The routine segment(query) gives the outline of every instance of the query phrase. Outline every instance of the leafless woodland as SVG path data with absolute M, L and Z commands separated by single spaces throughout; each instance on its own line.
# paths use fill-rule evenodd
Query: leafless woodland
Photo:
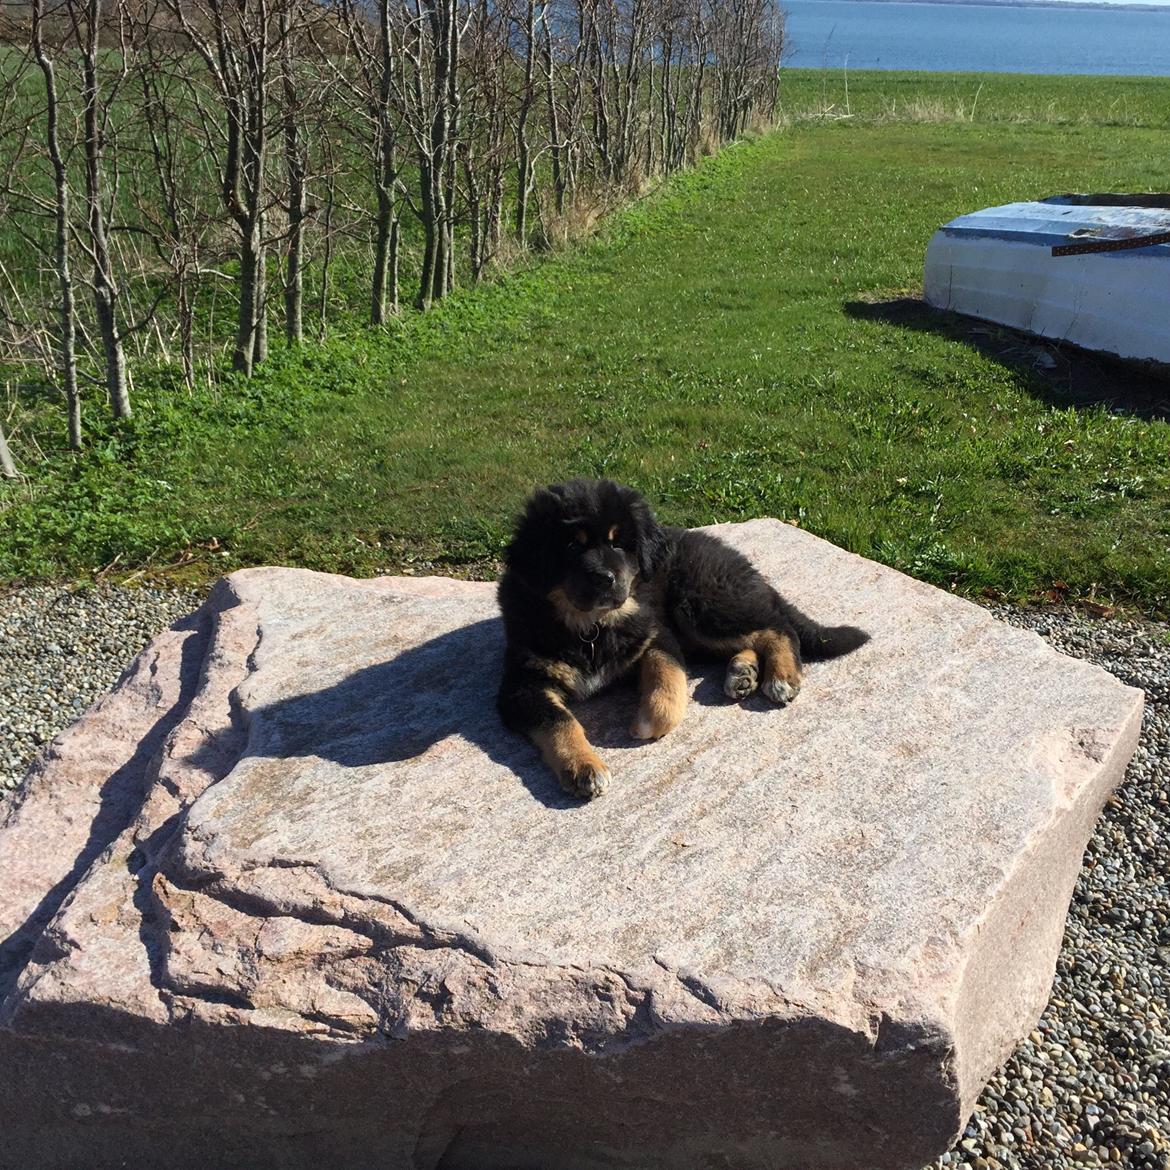
M 134 368 L 174 362 L 189 388 L 226 358 L 245 376 L 267 357 L 271 327 L 293 344 L 324 334 L 336 313 L 352 315 L 355 287 L 370 323 L 387 323 L 406 295 L 422 311 L 528 247 L 552 245 L 583 231 L 601 211 L 772 116 L 784 28 L 774 0 L 40 0 L 17 4 L 0 2 L 0 367 L 51 382 L 64 397 L 71 445 L 83 444 L 82 403 L 130 416 Z

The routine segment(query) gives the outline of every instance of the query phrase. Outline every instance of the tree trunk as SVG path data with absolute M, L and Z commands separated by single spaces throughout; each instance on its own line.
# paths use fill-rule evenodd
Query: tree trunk
M 288 231 L 284 288 L 286 338 L 290 345 L 300 344 L 303 339 L 303 263 L 306 210 L 306 164 L 300 140 L 299 103 L 294 71 L 291 30 L 291 14 L 287 6 L 281 10 L 281 58 L 284 105 L 284 132 L 288 195 Z
M 194 350 L 194 310 L 185 276 L 180 272 L 177 285 L 177 309 L 184 380 L 189 392 L 194 390 L 195 357 Z
M 420 152 L 419 164 L 420 176 L 421 218 L 424 234 L 423 254 L 418 297 L 415 304 L 422 312 L 430 309 L 433 299 L 433 287 L 438 257 L 436 211 L 434 199 L 434 186 L 429 159 L 426 154 Z
M 378 201 L 378 209 L 375 222 L 375 245 L 371 303 L 371 323 L 375 325 L 384 324 L 387 318 L 387 287 L 389 278 L 391 243 L 394 226 L 392 209 L 382 190 L 377 191 Z
M 374 183 L 377 205 L 375 228 L 375 258 L 371 298 L 371 322 L 377 326 L 386 322 L 388 312 L 397 314 L 399 307 L 398 276 L 398 220 L 396 195 L 397 173 L 397 141 L 391 106 L 394 76 L 393 30 L 390 13 L 390 0 L 379 0 L 379 72 L 377 95 L 371 95 L 374 105 L 372 112 L 375 131 L 374 156 Z
M 517 240 L 523 245 L 527 243 L 527 220 L 528 202 L 533 183 L 533 168 L 532 155 L 527 133 L 527 123 L 535 96 L 533 87 L 535 55 L 535 0 L 527 0 L 525 9 L 524 38 L 525 49 L 523 90 L 516 123 L 517 179 L 515 230 Z
M 457 149 L 460 133 L 461 99 L 459 83 L 460 77 L 460 24 L 457 0 L 445 0 L 447 57 L 445 110 L 447 116 L 442 173 L 443 183 L 443 219 L 444 266 L 441 296 L 446 296 L 453 290 L 455 282 L 455 222 L 457 167 Z
M 81 416 L 76 354 L 76 311 L 68 243 L 70 210 L 69 188 L 66 166 L 60 147 L 58 128 L 59 112 L 54 63 L 45 53 L 42 32 L 43 0 L 33 0 L 31 11 L 33 51 L 44 78 L 46 97 L 46 140 L 54 175 L 54 204 L 55 216 L 54 261 L 59 290 L 59 317 L 60 323 L 59 368 L 67 406 L 69 447 L 75 451 L 82 447 Z
M 469 225 L 469 253 L 472 283 L 477 284 L 481 280 L 485 255 L 484 219 L 482 209 L 482 200 L 472 167 L 468 166 L 465 178 L 467 217 Z
M 239 259 L 238 312 L 236 338 L 232 362 L 233 369 L 247 377 L 251 376 L 255 362 L 257 317 L 256 313 L 259 258 L 258 241 L 254 232 L 244 236 L 241 242 Z
M 12 458 L 2 426 L 0 426 L 0 475 L 8 479 L 18 478 L 19 474 Z
M 303 261 L 304 239 L 304 195 L 303 187 L 300 194 L 301 210 L 290 222 L 289 236 L 286 254 L 286 270 L 284 290 L 286 339 L 292 346 L 303 342 Z
M 90 247 L 94 269 L 93 282 L 96 318 L 105 360 L 106 385 L 113 414 L 117 418 L 130 418 L 131 412 L 124 353 L 118 318 L 118 293 L 108 241 L 104 203 L 106 196 L 103 170 L 104 132 L 99 119 L 97 75 L 99 30 L 102 15 L 99 0 L 88 0 L 86 7 L 86 34 L 84 47 L 82 77 L 83 87 L 86 191 Z
M 399 271 L 400 236 L 400 220 L 395 216 L 391 227 L 389 272 L 390 270 L 390 304 L 394 313 L 398 314 L 400 302 Z
M 555 91 L 554 62 L 547 12 L 547 3 L 542 8 L 543 49 L 550 156 L 551 177 L 553 185 L 556 212 L 559 217 L 564 215 L 566 183 L 566 169 L 562 160 L 566 149 L 561 140 L 561 131 Z
M 336 175 L 333 165 L 332 150 L 327 140 L 325 144 L 327 175 L 328 175 L 323 222 L 324 238 L 318 308 L 318 338 L 323 341 L 326 335 L 329 286 L 331 270 L 333 245 L 333 214 L 336 201 Z
M 253 367 L 263 363 L 268 357 L 267 300 L 268 291 L 267 282 L 267 249 L 263 241 L 266 217 L 261 212 L 258 223 L 259 251 L 258 255 L 255 288 L 255 342 L 253 358 Z

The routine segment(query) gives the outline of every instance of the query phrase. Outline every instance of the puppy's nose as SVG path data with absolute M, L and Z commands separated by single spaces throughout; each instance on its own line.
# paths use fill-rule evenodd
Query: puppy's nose
M 613 586 L 616 582 L 615 574 L 611 571 L 607 569 L 600 569 L 590 572 L 590 578 L 591 584 L 598 588 L 607 589 Z

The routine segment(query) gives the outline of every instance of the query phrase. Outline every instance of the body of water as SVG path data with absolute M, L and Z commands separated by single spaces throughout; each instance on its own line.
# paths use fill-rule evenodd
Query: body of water
M 909 70 L 1099 74 L 1170 75 L 1170 8 L 1137 10 L 1007 6 L 1002 5 L 884 2 L 880 0 L 782 0 L 791 54 L 785 62 L 793 67 Z

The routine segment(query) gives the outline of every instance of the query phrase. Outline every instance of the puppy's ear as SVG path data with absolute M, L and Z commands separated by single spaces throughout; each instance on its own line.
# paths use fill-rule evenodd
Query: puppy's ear
M 663 564 L 669 548 L 669 544 L 665 531 L 658 523 L 649 506 L 643 499 L 639 498 L 632 508 L 637 527 L 637 557 L 641 575 L 646 580 L 651 579 Z
M 513 537 L 504 554 L 505 565 L 530 588 L 543 593 L 556 584 L 560 568 L 559 543 L 564 506 L 564 487 L 560 484 L 538 489 L 530 496 L 516 525 Z

